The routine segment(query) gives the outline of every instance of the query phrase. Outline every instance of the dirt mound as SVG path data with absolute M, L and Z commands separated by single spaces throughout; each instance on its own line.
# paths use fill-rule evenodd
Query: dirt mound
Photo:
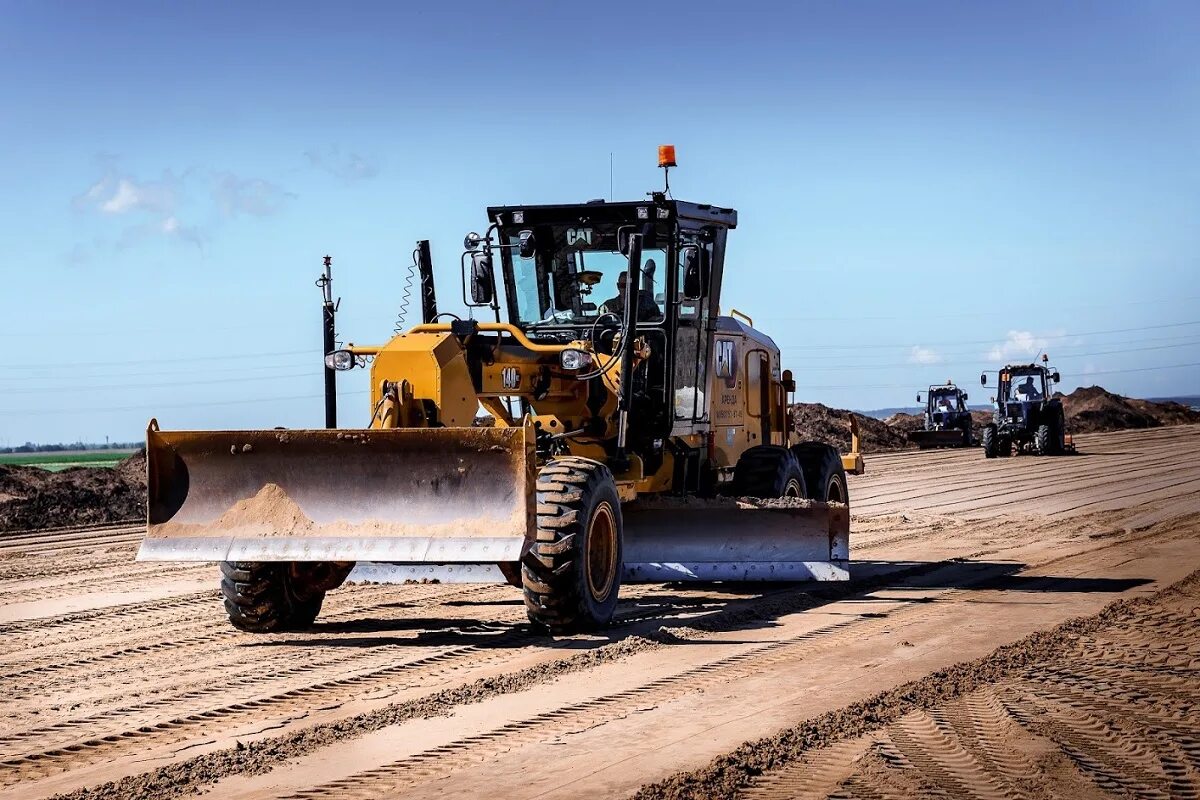
M 791 407 L 794 428 L 803 440 L 817 440 L 834 446 L 843 452 L 849 452 L 851 447 L 849 421 L 850 416 L 856 417 L 859 426 L 861 451 L 865 453 L 899 450 L 908 446 L 905 432 L 894 429 L 883 421 L 842 409 L 833 409 L 818 403 L 797 403 Z
M 994 412 L 991 410 L 971 410 L 973 425 L 977 430 L 994 421 Z
M 0 466 L 0 532 L 7 531 L 96 524 L 141 519 L 145 513 L 146 485 L 144 452 L 139 451 L 114 468 L 76 467 L 53 473 L 36 467 Z
M 1129 398 L 1114 394 L 1098 386 L 1079 388 L 1067 395 L 1061 397 L 1069 431 L 1075 433 L 1158 427 L 1166 425 L 1191 424 L 1200 423 L 1200 413 L 1192 410 L 1183 404 L 1171 402 L 1154 402 Z
M 922 430 L 924 426 L 924 419 L 923 415 L 900 412 L 892 415 L 883 420 L 885 424 L 894 430 L 906 436 L 910 433 L 915 431 Z

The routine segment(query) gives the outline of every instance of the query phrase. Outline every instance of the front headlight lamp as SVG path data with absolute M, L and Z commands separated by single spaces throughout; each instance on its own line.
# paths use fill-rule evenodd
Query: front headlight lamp
M 560 359 L 561 366 L 566 370 L 577 371 L 590 367 L 593 361 L 592 354 L 586 351 L 577 349 L 566 349 L 561 352 Z
M 325 356 L 325 364 L 328 369 L 339 371 L 344 371 L 352 369 L 356 364 L 356 359 L 354 354 L 348 350 L 337 350 L 330 353 Z

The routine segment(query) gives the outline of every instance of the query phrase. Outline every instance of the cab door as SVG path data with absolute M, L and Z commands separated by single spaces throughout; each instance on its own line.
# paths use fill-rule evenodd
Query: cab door
M 689 300 L 683 298 L 684 274 L 684 246 L 677 250 L 672 288 L 672 313 L 676 314 L 673 368 L 673 435 L 684 435 L 695 432 L 696 426 L 706 426 L 710 419 L 710 398 L 707 384 L 710 318 L 708 298 Z M 711 264 L 712 243 L 704 241 L 697 235 L 684 232 L 681 236 L 681 245 L 704 248 Z

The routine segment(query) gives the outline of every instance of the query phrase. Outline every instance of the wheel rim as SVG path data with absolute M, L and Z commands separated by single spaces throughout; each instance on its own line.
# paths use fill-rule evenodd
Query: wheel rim
M 603 502 L 595 508 L 589 524 L 587 539 L 587 580 L 589 592 L 595 601 L 602 602 L 609 596 L 616 578 L 617 558 L 617 530 L 612 506 L 607 502 Z
M 835 476 L 831 477 L 827 486 L 826 497 L 827 502 L 831 502 L 844 503 L 845 501 L 841 483 Z
M 801 489 L 799 481 L 794 478 L 788 480 L 782 496 L 786 498 L 803 498 L 803 493 Z

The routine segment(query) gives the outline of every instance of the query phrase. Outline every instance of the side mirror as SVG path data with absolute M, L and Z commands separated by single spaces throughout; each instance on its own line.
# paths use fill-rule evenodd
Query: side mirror
M 920 393 L 919 392 L 916 396 L 916 400 L 917 404 L 922 402 Z
M 519 233 L 519 253 L 520 257 L 526 259 L 534 257 L 536 252 L 537 244 L 536 239 L 532 230 L 524 230 Z
M 963 399 L 964 405 L 968 400 L 968 394 L 964 392 L 962 396 L 962 401 Z
M 464 248 L 469 251 L 474 251 L 478 249 L 483 238 L 476 232 L 469 232 L 464 239 Z
M 493 301 L 495 294 L 494 287 L 492 255 L 490 249 L 471 254 L 472 260 L 470 286 L 471 302 L 478 305 L 490 305 Z
M 628 258 L 629 252 L 629 244 L 631 235 L 635 232 L 634 226 L 629 225 L 619 226 L 617 233 L 617 247 L 619 252 Z
M 657 249 L 657 231 L 654 222 L 647 222 L 642 225 L 641 231 L 643 238 L 643 249 Z
M 1052 375 L 1052 380 L 1056 383 L 1060 382 L 1061 378 L 1059 373 L 1056 370 Z
M 684 277 L 682 291 L 685 300 L 696 300 L 703 297 L 707 287 L 708 266 L 707 250 L 694 245 L 688 245 L 683 248 L 682 254 L 684 270 Z
M 782 378 L 781 383 L 785 392 L 795 392 L 796 388 L 796 384 L 791 371 L 785 369 L 782 373 Z
M 987 382 L 986 373 L 982 374 L 981 373 L 980 379 L 981 385 L 986 386 Z

